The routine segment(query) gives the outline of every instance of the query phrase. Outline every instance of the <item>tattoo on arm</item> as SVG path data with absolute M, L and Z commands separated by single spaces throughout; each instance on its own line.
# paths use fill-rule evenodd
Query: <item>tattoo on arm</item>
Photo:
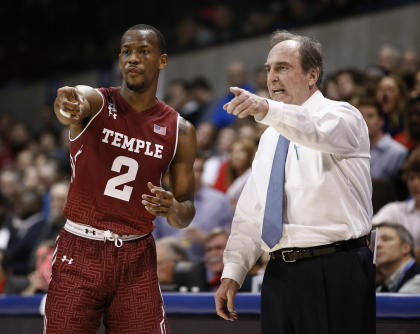
M 188 132 L 188 123 L 185 119 L 181 117 L 180 119 L 179 130 L 179 135 L 186 136 Z

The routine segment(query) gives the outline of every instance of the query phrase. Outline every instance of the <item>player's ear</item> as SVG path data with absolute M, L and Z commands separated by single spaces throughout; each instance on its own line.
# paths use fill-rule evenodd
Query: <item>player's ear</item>
M 166 67 L 168 59 L 168 55 L 166 54 L 162 54 L 160 55 L 159 64 L 159 70 L 163 70 Z

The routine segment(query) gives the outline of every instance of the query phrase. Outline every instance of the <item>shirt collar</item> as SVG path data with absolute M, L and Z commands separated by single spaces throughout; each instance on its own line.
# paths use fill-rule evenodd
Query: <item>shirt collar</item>
M 302 105 L 304 107 L 308 107 L 315 108 L 315 110 L 317 106 L 321 105 L 324 99 L 325 99 L 323 95 L 320 90 L 316 90 Z
M 411 258 L 405 262 L 384 282 L 387 287 L 388 287 L 389 291 L 394 291 L 398 286 L 401 280 L 403 275 L 405 275 L 408 266 L 412 266 L 414 260 L 415 259 Z

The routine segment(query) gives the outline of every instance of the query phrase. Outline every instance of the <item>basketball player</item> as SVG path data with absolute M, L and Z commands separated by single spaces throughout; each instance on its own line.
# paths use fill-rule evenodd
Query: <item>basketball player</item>
M 181 118 L 176 111 L 156 98 L 159 73 L 168 64 L 164 37 L 156 28 L 146 25 L 137 25 L 128 29 L 122 36 L 119 63 L 123 78 L 121 87 L 95 89 L 85 86 L 59 88 L 54 107 L 55 113 L 61 123 L 69 126 L 71 146 L 70 153 L 72 172 L 67 204 L 64 210 L 67 221 L 57 239 L 55 256 L 53 260 L 52 275 L 47 297 L 44 333 L 96 333 L 102 317 L 107 333 L 168 333 L 166 318 L 157 278 L 155 245 L 151 233 L 153 229 L 152 221 L 156 215 L 166 217 L 169 224 L 179 229 L 188 226 L 195 213 L 193 202 L 194 182 L 192 169 L 196 151 L 196 139 L 193 126 Z M 162 176 L 170 168 L 171 192 L 160 187 Z

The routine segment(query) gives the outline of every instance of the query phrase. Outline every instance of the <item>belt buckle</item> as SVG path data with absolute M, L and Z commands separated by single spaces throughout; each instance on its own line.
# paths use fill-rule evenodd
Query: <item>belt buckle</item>
M 292 250 L 283 250 L 281 253 L 282 259 L 284 262 L 289 263 L 296 262 L 296 259 L 290 260 L 286 259 L 285 254 L 287 253 L 291 253 L 294 251 Z

